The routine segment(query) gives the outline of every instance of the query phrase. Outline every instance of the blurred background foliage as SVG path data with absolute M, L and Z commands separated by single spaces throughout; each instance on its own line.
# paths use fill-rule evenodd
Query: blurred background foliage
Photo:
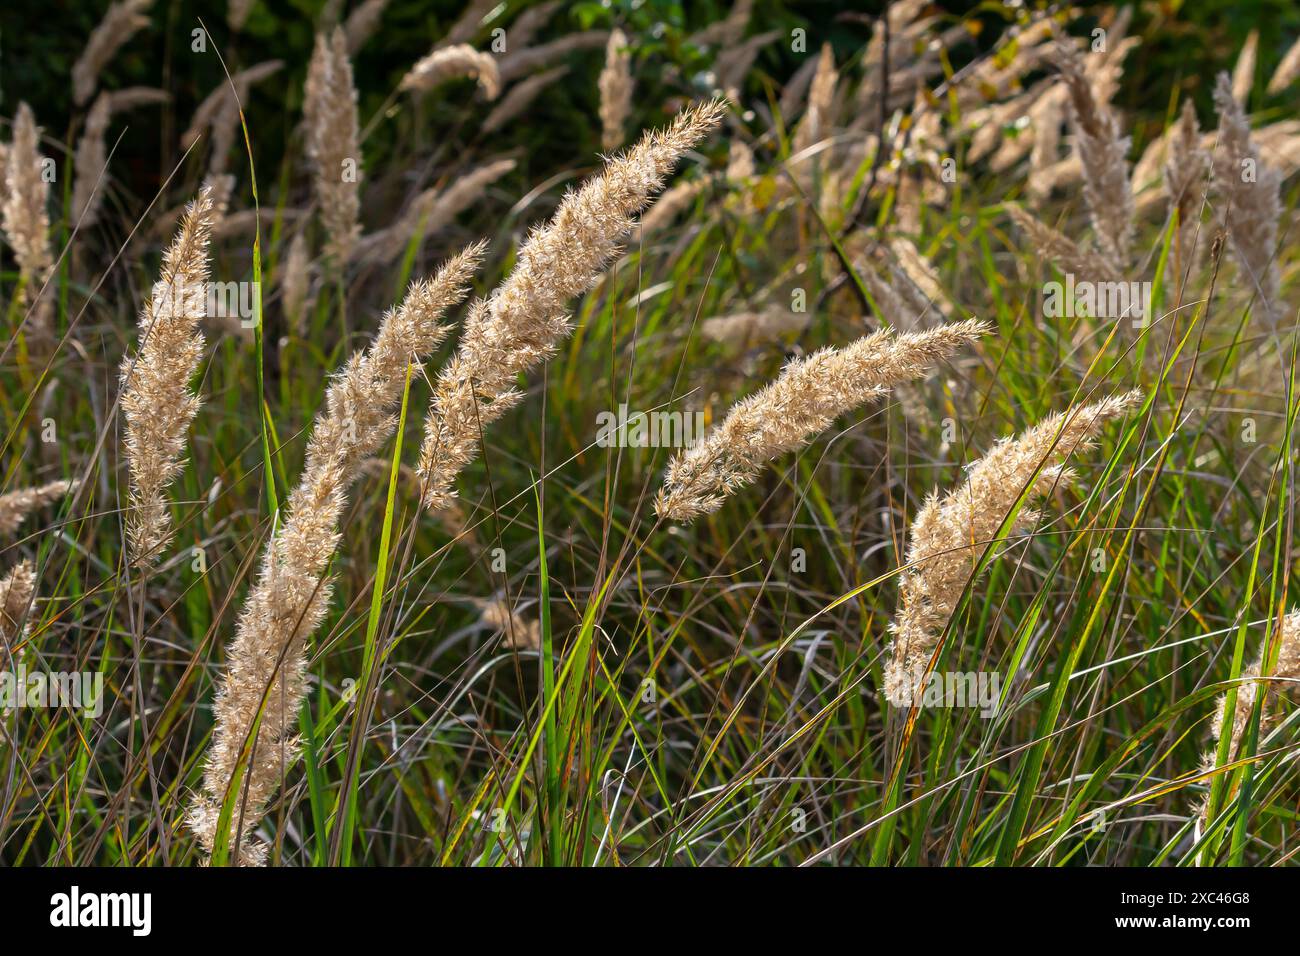
M 152 23 L 113 58 L 100 82 L 103 89 L 158 85 L 173 95 L 159 118 L 140 110 L 124 122 L 127 132 L 116 147 L 115 170 L 127 193 L 147 202 L 183 155 L 178 140 L 197 104 L 224 79 L 222 60 L 231 73 L 266 60 L 282 59 L 286 66 L 269 81 L 255 86 L 245 105 L 262 191 L 275 179 L 287 179 L 285 163 L 301 161 L 295 134 L 314 34 L 328 0 L 257 0 L 242 31 L 231 33 L 224 3 L 193 0 L 157 0 Z M 1191 95 L 1208 111 L 1212 76 L 1229 68 L 1251 29 L 1260 31 L 1258 83 L 1263 85 L 1300 29 L 1300 7 L 1291 0 L 1146 0 L 1135 5 L 1134 32 L 1143 43 L 1127 60 L 1125 85 L 1116 104 L 1129 115 L 1137 148 L 1165 124 L 1175 90 Z M 459 129 L 471 133 L 488 108 L 469 81 L 456 82 L 417 102 L 393 94 L 404 72 L 438 41 L 465 8 L 465 0 L 391 0 L 377 33 L 353 59 L 363 128 L 377 118 L 364 144 L 364 163 L 373 181 L 389 163 L 403 169 L 412 150 L 448 149 Z M 621 26 L 635 41 L 636 123 L 644 127 L 664 121 L 685 98 L 710 93 L 715 52 L 687 41 L 696 31 L 725 17 L 731 4 L 672 0 L 586 0 L 562 4 L 534 43 L 586 29 Z M 7 120 L 21 99 L 30 103 L 51 140 L 70 142 L 82 118 L 71 102 L 69 72 L 108 2 L 8 0 L 0 6 L 0 112 Z M 525 191 L 576 160 L 593 163 L 600 149 L 597 78 L 604 52 L 592 48 L 565 57 L 571 71 L 537 98 L 525 116 L 476 146 L 519 160 L 513 185 Z M 760 97 L 776 89 L 825 42 L 831 42 L 842 69 L 854 72 L 885 2 L 792 2 L 756 0 L 748 32 L 807 30 L 806 52 L 793 52 L 788 41 L 766 45 L 748 76 L 749 94 Z M 1012 23 L 1049 4 L 946 0 L 930 5 L 953 22 L 966 22 L 973 40 L 955 52 L 954 68 L 983 51 Z M 483 46 L 532 3 L 505 0 L 490 12 L 475 42 Z M 1084 4 L 1080 25 L 1108 22 L 1118 4 Z M 191 51 L 191 33 L 201 21 L 210 31 L 219 55 Z M 392 210 L 372 207 L 364 213 L 371 222 L 383 220 Z M 201 176 L 201 157 L 194 156 L 192 176 Z

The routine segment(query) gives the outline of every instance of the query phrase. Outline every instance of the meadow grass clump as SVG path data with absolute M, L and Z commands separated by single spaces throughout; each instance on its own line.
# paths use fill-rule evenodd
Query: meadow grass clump
M 6 47 L 7 107 L 0 103 L 0 296 L 8 329 L 0 358 L 0 664 L 103 673 L 103 714 L 31 709 L 5 714 L 0 752 L 0 863 L 73 865 L 1042 866 L 1291 865 L 1296 798 L 1294 458 L 1297 253 L 1288 231 L 1300 168 L 1295 45 L 1246 11 L 1228 28 L 1195 10 L 1090 4 L 954 6 L 903 0 L 866 15 L 739 1 L 713 11 L 693 5 L 464 2 L 416 12 L 407 0 L 314 4 L 310 11 L 239 2 L 214 18 L 125 0 L 80 32 Z M 915 692 L 977 676 L 978 700 Z M 78 62 L 71 84 L 47 64 Z

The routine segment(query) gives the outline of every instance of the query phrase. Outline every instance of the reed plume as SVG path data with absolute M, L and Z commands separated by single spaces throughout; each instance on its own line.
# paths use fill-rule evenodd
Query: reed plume
M 418 233 L 420 241 L 426 236 L 437 234 L 463 212 L 481 199 L 489 186 L 516 167 L 516 160 L 506 159 L 487 163 L 455 179 L 444 189 L 431 188 L 422 192 L 392 226 L 365 237 L 356 247 L 356 255 L 364 261 L 373 262 L 390 261 L 400 256 L 403 250 Z
M 541 646 L 540 623 L 536 620 L 524 619 L 503 597 L 484 602 L 481 606 L 480 624 L 504 635 L 504 646 L 524 650 L 538 650 Z
M 361 5 L 351 12 L 343 26 L 347 44 L 347 52 L 349 56 L 354 56 L 374 34 L 381 22 L 383 13 L 390 0 L 366 0 Z
M 740 42 L 751 20 L 754 4 L 753 0 L 736 0 L 726 17 L 707 26 L 688 38 L 688 42 L 703 47 L 712 45 L 725 46 L 734 46 Z
M 490 298 L 474 303 L 457 352 L 438 375 L 427 420 L 418 471 L 425 486 L 424 502 L 432 511 L 442 510 L 455 498 L 454 477 L 475 457 L 481 430 L 517 404 L 523 396 L 513 387 L 517 376 L 550 358 L 571 328 L 564 310 L 567 301 L 587 290 L 620 249 L 619 242 L 667 178 L 681 156 L 719 124 L 725 107 L 717 100 L 683 111 L 666 130 L 647 133 L 634 147 L 607 160 L 603 172 L 564 197 L 550 223 L 533 231 L 520 250 L 514 270 Z
M 884 673 L 884 694 L 897 707 L 913 706 L 926 671 L 944 631 L 985 551 L 997 539 L 1026 531 L 1039 522 L 1039 512 L 1023 507 L 1005 529 L 1002 524 L 1022 496 L 1037 497 L 1073 480 L 1073 474 L 1061 463 L 1074 452 L 1088 448 L 1105 422 L 1124 415 L 1139 401 L 1140 393 L 1132 392 L 1052 415 L 1015 438 L 1002 439 L 986 455 L 969 467 L 966 480 L 942 497 L 933 492 L 913 522 L 907 556 L 908 569 L 901 575 L 898 612 L 890 628 L 894 639 Z
M 306 81 L 304 108 L 308 134 L 308 153 L 314 167 L 316 196 L 322 219 L 329 237 L 326 253 L 340 266 L 347 260 L 359 234 L 359 191 L 362 172 L 358 138 L 357 95 L 347 51 L 346 36 L 341 28 L 335 28 L 331 37 L 318 33 Z
M 781 31 L 770 31 L 762 34 L 755 35 L 736 45 L 721 47 L 714 63 L 714 71 L 717 77 L 717 86 L 731 102 L 739 102 L 741 91 L 745 78 L 749 76 L 755 61 L 762 50 L 781 36 Z
M 71 220 L 83 228 L 97 223 L 103 199 L 103 189 L 98 188 L 102 175 L 106 174 L 107 156 L 107 131 L 110 120 L 116 113 L 140 105 L 166 102 L 169 97 L 165 91 L 146 87 L 135 87 L 113 92 L 103 92 L 96 99 L 86 118 L 85 126 L 74 154 L 74 177 Z
M 619 148 L 625 140 L 625 124 L 631 112 L 633 85 L 631 70 L 631 59 L 626 35 L 620 29 L 614 29 L 610 34 L 606 49 L 606 61 L 598 80 L 600 99 L 599 113 L 602 123 L 602 148 L 608 152 Z
M 497 60 L 492 54 L 478 51 L 465 43 L 436 49 L 416 63 L 401 81 L 399 88 L 404 91 L 426 92 L 447 81 L 459 78 L 471 78 L 475 80 L 486 99 L 493 100 L 499 94 L 502 81 L 499 74 Z
M 571 53 L 591 49 L 604 48 L 608 43 L 609 31 L 594 29 L 568 34 L 547 43 L 525 48 L 517 48 L 502 58 L 499 64 L 499 82 L 505 84 L 538 68 L 549 65 Z
M 1240 51 L 1231 76 L 1231 89 L 1234 99 L 1244 107 L 1254 82 L 1259 37 L 1258 30 L 1251 29 Z
M 339 541 L 338 526 L 349 488 L 362 472 L 363 464 L 397 428 L 394 408 L 402 398 L 409 363 L 421 363 L 448 333 L 440 321 L 445 312 L 463 298 L 483 251 L 478 243 L 446 263 L 433 279 L 414 282 L 400 306 L 385 315 L 374 341 L 364 353 L 356 353 L 326 389 L 325 407 L 314 424 L 300 481 L 288 499 L 284 519 L 263 551 L 259 574 L 238 619 L 235 636 L 226 653 L 227 669 L 216 696 L 213 741 L 206 759 L 202 791 L 188 812 L 187 823 L 209 854 L 218 838 L 220 810 L 242 772 L 229 837 L 241 865 L 259 865 L 265 861 L 267 845 L 251 837 L 284 773 L 298 757 L 297 714 L 305 690 L 306 644 L 326 613 L 331 588 L 325 576 Z
M 300 339 L 306 336 L 306 307 L 310 277 L 310 257 L 304 232 L 300 230 L 293 237 L 287 253 L 281 277 L 282 305 L 287 324 Z
M 917 333 L 896 333 L 886 328 L 842 348 L 828 347 L 788 364 L 774 382 L 734 405 L 724 420 L 693 447 L 678 452 L 667 466 L 663 485 L 655 499 L 655 511 L 661 518 L 682 523 L 718 510 L 729 495 L 752 482 L 771 460 L 806 446 L 813 436 L 825 430 L 838 416 L 884 396 L 892 387 L 922 376 L 929 368 L 987 332 L 989 327 L 973 319 Z
M 26 623 L 33 602 L 36 582 L 33 567 L 30 561 L 24 560 L 13 567 L 0 582 L 0 666 L 9 667 L 26 635 Z
M 1219 113 L 1219 148 L 1214 167 L 1214 183 L 1221 196 L 1222 220 L 1227 226 L 1233 252 L 1243 277 L 1259 296 L 1265 320 L 1270 327 L 1276 327 L 1282 316 L 1282 304 L 1279 297 L 1280 277 L 1275 258 L 1278 225 L 1282 212 L 1280 199 L 1281 177 L 1272 167 L 1263 164 L 1258 147 L 1253 142 L 1247 116 L 1233 94 L 1228 74 L 1220 73 L 1213 96 Z
M 1111 265 L 1111 271 L 1122 270 L 1127 264 L 1132 240 L 1134 207 L 1126 160 L 1131 140 L 1120 135 L 1119 123 L 1107 104 L 1097 98 L 1080 61 L 1080 53 L 1069 43 L 1057 43 L 1059 68 L 1069 96 L 1071 120 L 1084 176 L 1084 194 L 1101 251 Z
M 1190 254 L 1200 210 L 1201 189 L 1211 169 L 1211 155 L 1199 146 L 1201 138 L 1192 101 L 1186 100 L 1168 145 L 1168 158 L 1164 170 L 1164 186 L 1168 199 L 1169 216 L 1177 218 L 1176 249 L 1184 263 Z
M 497 4 L 497 0 L 470 0 L 470 2 L 439 43 L 440 46 L 453 46 L 470 40 L 479 32 L 488 13 L 492 11 Z
M 531 6 L 519 13 L 507 30 L 505 41 L 506 50 L 510 52 L 525 50 L 537 35 L 546 25 L 562 5 L 561 0 L 549 0 L 545 2 Z
M 1300 686 L 1300 610 L 1294 610 L 1283 619 L 1278 645 L 1277 659 L 1269 677 L 1260 678 L 1265 667 L 1264 652 L 1242 672 L 1242 677 L 1246 682 L 1239 688 L 1232 722 L 1229 752 L 1229 760 L 1236 759 L 1244 731 L 1256 698 L 1258 686 L 1263 684 L 1266 694 L 1261 717 L 1261 730 L 1277 722 L 1277 714 L 1270 711 L 1270 706 L 1284 694 L 1294 697 Z M 1212 729 L 1212 738 L 1216 745 L 1221 740 L 1226 696 L 1220 698 Z M 1207 765 L 1214 766 L 1214 747 L 1206 755 Z
M 57 480 L 43 485 L 27 488 L 0 495 L 0 540 L 10 538 L 24 519 L 34 511 L 48 504 L 61 499 L 69 493 L 75 491 L 79 484 L 76 480 Z
M 183 470 L 186 434 L 202 400 L 188 388 L 200 362 L 204 341 L 199 325 L 205 314 L 209 272 L 208 249 L 214 213 L 210 188 L 204 187 L 185 211 L 178 234 L 164 255 L 162 271 L 139 321 L 140 341 L 137 354 L 124 357 L 121 370 L 121 405 L 125 419 L 124 442 L 130 477 L 130 503 L 127 528 L 131 561 L 142 568 L 155 560 L 172 536 L 170 511 L 164 491 Z
M 672 222 L 695 201 L 697 197 L 707 190 L 711 184 L 711 178 L 706 176 L 682 181 L 676 183 L 662 194 L 657 202 L 648 210 L 634 230 L 634 239 L 641 241 L 659 231 Z
M 1080 276 L 1097 276 L 1108 278 L 1117 275 L 1111 262 L 1091 250 L 1080 246 L 1058 231 L 1043 223 L 1016 203 L 1007 203 L 1005 207 L 1011 218 L 1026 235 L 1035 248 L 1040 257 L 1057 264 L 1062 271 Z
M 92 32 L 86 46 L 72 68 L 73 97 L 75 105 L 81 106 L 88 101 L 95 91 L 101 72 L 117 51 L 137 32 L 151 23 L 146 11 L 152 6 L 153 0 L 121 0 L 110 5 L 104 16 Z
M 13 132 L 6 163 L 6 193 L 3 211 L 3 228 L 18 263 L 25 303 L 34 308 L 30 322 L 31 333 L 37 338 L 48 339 L 51 329 L 52 298 L 47 294 L 42 295 L 39 287 L 49 276 L 53 258 L 49 235 L 48 206 L 50 183 L 45 175 L 46 159 L 39 151 L 40 130 L 29 105 L 23 101 L 19 106 L 13 125 Z
M 237 101 L 246 100 L 252 87 L 278 72 L 285 65 L 282 60 L 275 59 L 260 63 L 241 71 L 222 81 L 201 101 L 181 139 L 181 145 L 188 150 L 206 130 L 212 130 L 222 117 L 231 113 L 238 119 Z
M 236 32 L 242 30 L 253 7 L 255 0 L 229 0 L 227 11 L 227 22 L 231 29 Z
M 1270 96 L 1281 92 L 1290 86 L 1300 75 L 1300 40 L 1297 40 L 1288 50 L 1277 67 L 1267 86 L 1266 91 Z
M 541 92 L 569 71 L 567 64 L 537 73 L 513 85 L 495 106 L 482 123 L 482 133 L 487 134 L 496 131 L 522 114 Z
M 794 135 L 790 150 L 792 155 L 796 155 L 826 138 L 830 130 L 837 76 L 833 51 L 829 43 L 825 43 L 822 47 L 810 86 L 807 109 Z
M 733 184 L 743 185 L 756 175 L 755 157 L 751 148 L 741 140 L 735 138 L 729 146 L 729 156 L 725 174 L 726 179 Z
M 1232 717 L 1227 758 L 1229 762 L 1239 759 L 1241 743 L 1261 685 L 1266 693 L 1262 703 L 1259 728 L 1261 734 L 1277 722 L 1279 716 L 1273 707 L 1283 695 L 1296 699 L 1300 694 L 1300 610 L 1294 610 L 1282 619 L 1276 663 L 1267 677 L 1261 677 L 1267 665 L 1265 658 L 1268 649 L 1261 649 L 1260 655 L 1243 670 Z M 1211 772 L 1218 766 L 1217 755 L 1223 732 L 1227 697 L 1227 693 L 1218 699 L 1212 726 L 1212 741 L 1202 760 L 1202 771 Z M 1202 830 L 1208 822 L 1205 817 L 1208 806 L 1203 804 L 1200 809 Z
M 701 333 L 704 338 L 733 347 L 742 347 L 766 342 L 804 331 L 811 318 L 810 312 L 796 313 L 780 306 L 771 306 L 759 312 L 748 311 L 708 318 L 701 325 Z

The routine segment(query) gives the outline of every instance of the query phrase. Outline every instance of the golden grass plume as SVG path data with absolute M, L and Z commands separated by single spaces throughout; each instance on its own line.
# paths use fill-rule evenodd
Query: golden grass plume
M 752 482 L 766 465 L 779 456 L 804 447 L 812 437 L 826 429 L 838 416 L 885 395 L 893 387 L 921 376 L 930 368 L 987 332 L 989 327 L 973 319 L 920 332 L 898 334 L 886 328 L 841 348 L 828 347 L 788 364 L 775 381 L 734 405 L 724 420 L 694 446 L 675 454 L 666 469 L 663 485 L 655 499 L 655 511 L 661 518 L 684 523 L 719 509 L 729 495 Z
M 1042 497 L 1059 484 L 1071 481 L 1074 475 L 1061 463 L 1073 453 L 1088 447 L 1105 422 L 1124 415 L 1139 402 L 1140 393 L 1130 392 L 1052 415 L 1015 437 L 1001 440 L 983 457 L 969 467 L 967 479 L 944 495 L 931 494 L 913 522 L 907 554 L 907 568 L 900 577 L 898 611 L 891 627 L 894 640 L 884 674 L 884 694 L 897 707 L 911 706 L 943 632 L 979 562 L 1027 488 L 1027 497 Z M 1033 527 L 1041 517 L 1034 509 L 1023 506 L 1003 533 L 1005 537 Z
M 238 861 L 248 866 L 264 863 L 267 847 L 252 836 L 284 772 L 300 753 L 295 733 L 299 705 L 305 692 L 306 643 L 326 613 L 331 588 L 325 576 L 339 540 L 339 525 L 349 486 L 362 474 L 365 461 L 396 429 L 395 405 L 401 400 L 409 363 L 423 361 L 448 333 L 441 316 L 463 298 L 483 253 L 478 243 L 447 262 L 432 279 L 414 282 L 400 305 L 386 314 L 370 348 L 354 355 L 328 386 L 324 407 L 312 429 L 301 479 L 287 501 L 284 519 L 263 552 L 259 574 L 238 619 L 214 707 L 216 722 L 204 772 L 203 791 L 192 805 L 186 821 L 209 854 L 217 842 L 221 806 L 241 771 L 236 814 L 231 818 L 230 847 L 239 846 Z
M 426 423 L 418 471 L 425 486 L 425 505 L 435 511 L 447 507 L 455 497 L 454 478 L 475 457 L 482 429 L 518 403 L 522 396 L 513 386 L 518 375 L 549 359 L 569 330 L 566 302 L 589 288 L 620 248 L 619 242 L 667 178 L 681 156 L 719 124 L 724 108 L 722 102 L 714 101 L 685 110 L 664 130 L 648 132 L 635 146 L 607 161 L 602 172 L 565 197 L 550 222 L 534 231 L 521 248 L 513 271 L 488 299 L 474 303 L 457 352 L 438 375 Z

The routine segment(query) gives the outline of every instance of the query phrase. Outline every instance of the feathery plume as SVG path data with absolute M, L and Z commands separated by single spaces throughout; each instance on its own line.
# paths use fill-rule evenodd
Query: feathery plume
M 1282 59 L 1268 84 L 1266 91 L 1269 95 L 1274 95 L 1286 89 L 1300 76 L 1300 40 L 1297 40 L 1289 49 Z
M 40 129 L 28 104 L 22 102 L 15 118 L 6 167 L 6 194 L 3 210 L 3 228 L 19 266 L 26 304 L 35 306 L 30 326 L 33 335 L 42 339 L 50 334 L 52 300 L 49 295 L 40 295 L 40 285 L 48 276 L 54 259 L 49 238 L 48 204 L 50 185 L 44 174 L 46 160 L 39 151 Z
M 736 0 L 726 17 L 707 26 L 688 38 L 688 42 L 701 47 L 716 45 L 727 47 L 739 44 L 752 18 L 753 0 Z
M 619 250 L 619 241 L 633 226 L 633 219 L 661 188 L 681 156 L 719 124 L 724 108 L 718 100 L 683 111 L 666 130 L 648 132 L 632 149 L 608 159 L 602 172 L 565 197 L 550 222 L 532 233 L 519 252 L 515 269 L 489 299 L 477 301 L 466 323 L 458 351 L 438 375 L 426 424 L 418 471 L 425 486 L 424 503 L 435 512 L 455 499 L 454 478 L 475 456 L 481 429 L 500 417 L 523 398 L 513 387 L 516 377 L 550 358 L 570 329 L 565 310 L 567 301 L 587 290 Z
M 1200 145 L 1201 137 L 1191 99 L 1184 102 L 1180 116 L 1168 144 L 1168 157 L 1164 170 L 1164 187 L 1168 200 L 1169 216 L 1176 216 L 1178 225 L 1176 248 L 1185 261 L 1190 252 L 1199 213 L 1198 205 L 1201 199 L 1201 188 L 1211 169 L 1211 156 Z
M 568 34 L 547 43 L 525 48 L 517 48 L 502 58 L 499 64 L 499 82 L 504 84 L 544 66 L 549 66 L 555 61 L 573 52 L 606 47 L 610 31 L 595 29 Z
M 504 598 L 498 598 L 481 604 L 480 624 L 503 635 L 505 646 L 525 650 L 538 650 L 541 646 L 540 621 L 524 619 Z
M 199 324 L 205 314 L 209 273 L 208 248 L 214 212 L 210 188 L 204 187 L 186 210 L 178 234 L 164 256 L 161 275 L 139 320 L 140 341 L 137 354 L 124 357 L 121 372 L 121 406 L 125 417 L 124 442 L 130 477 L 130 509 L 127 528 L 132 562 L 143 568 L 155 560 L 172 536 L 171 517 L 164 491 L 183 469 L 186 434 L 202 400 L 188 388 L 200 362 L 204 341 Z
M 741 140 L 733 139 L 729 146 L 728 164 L 725 173 L 726 179 L 730 182 L 736 184 L 744 184 L 756 174 L 756 167 L 754 154 L 751 148 Z
M 709 177 L 703 176 L 676 183 L 662 194 L 658 201 L 647 211 L 634 231 L 634 237 L 641 242 L 673 221 L 694 202 L 696 198 L 708 188 L 711 182 Z
M 35 593 L 35 575 L 31 561 L 23 560 L 12 568 L 0 582 L 0 665 L 8 666 L 12 655 L 25 638 L 27 620 Z
M 286 257 L 281 279 L 282 302 L 287 324 L 298 338 L 305 338 L 306 328 L 306 306 L 309 284 L 310 257 L 304 233 L 301 229 L 293 237 Z
M 1069 43 L 1057 43 L 1059 68 L 1069 96 L 1071 118 L 1084 176 L 1084 193 L 1101 251 L 1115 270 L 1121 270 L 1127 265 L 1133 230 L 1133 202 L 1126 161 L 1130 140 L 1120 135 L 1119 123 L 1106 103 L 1097 99 L 1081 64 L 1078 51 Z
M 192 117 L 189 125 L 181 138 L 182 147 L 188 149 L 195 143 L 205 130 L 212 129 L 225 116 L 233 114 L 237 124 L 238 116 L 237 101 L 245 100 L 253 86 L 272 76 L 284 66 L 284 61 L 276 59 L 257 64 L 221 81 L 201 102 Z
M 1015 223 L 1026 234 L 1041 258 L 1056 263 L 1062 271 L 1082 276 L 1110 277 L 1116 274 L 1111 264 L 1091 250 L 1081 247 L 1058 231 L 1043 223 L 1016 203 L 1009 203 L 1004 206 Z
M 499 73 L 497 61 L 492 54 L 478 51 L 465 43 L 436 49 L 416 63 L 401 81 L 398 89 L 406 91 L 426 92 L 447 81 L 458 78 L 472 78 L 477 82 L 486 99 L 493 100 L 499 94 L 502 81 Z
M 787 335 L 801 333 L 811 321 L 810 313 L 795 313 L 779 306 L 772 306 L 759 312 L 743 312 L 708 318 L 701 325 L 701 333 L 704 338 L 732 347 L 743 347 L 775 340 Z
M 1282 304 L 1279 297 L 1280 279 L 1275 257 L 1278 224 L 1282 211 L 1280 199 L 1281 177 L 1273 168 L 1262 163 L 1258 148 L 1252 139 L 1249 123 L 1239 101 L 1234 97 L 1227 73 L 1220 73 L 1213 96 L 1219 115 L 1219 149 L 1214 168 L 1214 183 L 1222 198 L 1220 206 L 1232 243 L 1232 248 L 1245 284 L 1258 293 L 1265 319 L 1270 327 L 1276 327 L 1282 316 Z
M 242 29 L 245 24 L 254 4 L 255 0 L 229 0 L 227 14 L 227 22 L 231 29 L 237 32 Z
M 488 186 L 516 168 L 516 160 L 506 159 L 485 164 L 454 180 L 451 185 L 442 190 L 431 188 L 422 192 L 392 226 L 365 237 L 356 248 L 357 256 L 367 262 L 389 261 L 398 258 L 418 230 L 421 238 L 439 233 L 462 212 L 482 198 Z
M 794 135 L 790 152 L 795 155 L 826 138 L 829 131 L 837 79 L 833 50 L 829 43 L 824 43 L 817 61 L 817 68 L 810 87 L 807 109 Z
M 41 128 L 37 126 L 31 108 L 25 102 L 20 104 L 14 123 L 6 170 L 7 199 L 3 212 L 4 230 L 23 275 L 33 280 L 43 280 L 51 265 L 53 258 L 49 240 L 49 220 L 48 213 L 49 183 L 43 175 L 45 158 L 39 151 Z
M 34 511 L 48 504 L 61 499 L 71 492 L 75 491 L 79 484 L 77 480 L 58 480 L 41 485 L 0 495 L 0 540 L 11 538 L 24 519 Z
M 497 5 L 497 0 L 472 0 L 448 31 L 438 45 L 447 47 L 464 43 L 474 37 L 480 30 L 487 15 Z
M 933 365 L 987 332 L 989 327 L 975 320 L 968 320 L 918 333 L 895 333 L 887 328 L 841 348 L 828 347 L 788 364 L 777 379 L 758 392 L 736 403 L 721 424 L 711 430 L 700 443 L 675 455 L 666 469 L 663 486 L 656 496 L 655 509 L 660 518 L 684 523 L 719 509 L 729 495 L 752 482 L 767 463 L 806 444 L 842 414 L 884 396 L 893 387 L 921 376 Z
M 1231 78 L 1231 88 L 1233 97 L 1244 107 L 1247 101 L 1254 82 L 1259 36 L 1258 30 L 1252 28 L 1239 53 Z
M 900 237 L 892 240 L 889 245 L 897 264 L 891 264 L 897 283 L 903 288 L 905 295 L 911 302 L 918 315 L 936 313 L 946 321 L 949 316 L 942 287 L 931 263 L 917 248 L 911 240 Z
M 1061 463 L 1076 451 L 1088 448 L 1105 422 L 1124 415 L 1139 401 L 1140 393 L 1131 392 L 1050 416 L 1017 437 L 1000 440 L 986 455 L 969 467 L 966 480 L 942 497 L 932 493 L 913 523 L 907 555 L 908 568 L 901 577 L 899 607 L 891 629 L 894 639 L 884 673 L 884 694 L 897 707 L 911 706 L 943 632 L 983 554 L 1026 489 L 1031 497 L 1043 496 L 1060 483 L 1068 483 L 1074 475 Z M 1032 528 L 1041 517 L 1034 509 L 1022 508 L 1003 532 L 1007 537 Z
M 923 312 L 914 312 L 915 306 L 906 299 L 897 284 L 885 277 L 875 264 L 865 258 L 855 263 L 855 269 L 863 280 L 881 323 L 912 332 L 919 326 L 917 320 Z
M 513 85 L 506 93 L 487 116 L 481 127 L 484 134 L 494 132 L 523 113 L 542 91 L 568 72 L 570 68 L 564 64 L 533 75 Z
M 547 2 L 531 6 L 519 13 L 506 32 L 505 45 L 507 51 L 521 51 L 526 49 L 539 32 L 543 29 L 562 4 L 559 0 L 547 0 Z
M 1038 97 L 1029 112 L 1034 135 L 1034 141 L 1030 151 L 1028 185 L 1029 194 L 1040 200 L 1050 194 L 1050 186 L 1044 174 L 1059 161 L 1061 127 L 1065 120 L 1066 93 L 1058 87 L 1054 87 Z
M 1281 697 L 1300 698 L 1300 610 L 1293 610 L 1283 619 L 1279 636 L 1276 665 L 1267 677 L 1260 677 L 1266 666 L 1265 656 L 1267 649 L 1261 649 L 1260 655 L 1242 671 L 1232 718 L 1227 759 L 1230 763 L 1241 757 L 1240 746 L 1262 684 L 1266 698 L 1261 704 L 1259 731 L 1261 735 L 1277 722 L 1278 716 L 1273 707 Z M 1227 704 L 1227 693 L 1218 699 L 1213 719 L 1211 744 L 1202 757 L 1201 771 L 1208 774 L 1218 767 L 1218 751 L 1224 728 L 1224 714 Z M 1197 808 L 1200 830 L 1204 831 L 1208 824 L 1209 798 L 1208 793 Z
M 8 199 L 8 192 L 7 175 L 8 161 L 10 150 L 8 144 L 0 142 L 0 210 L 1 212 Z
M 357 96 L 343 30 L 337 27 L 330 38 L 318 33 L 305 87 L 304 112 L 308 128 L 308 153 L 314 166 L 317 201 L 330 240 L 326 252 L 339 266 L 346 261 L 360 231 L 359 218 L 360 150 L 358 140 Z
M 348 487 L 361 475 L 362 464 L 396 429 L 395 405 L 400 401 L 409 362 L 422 362 L 449 331 L 439 322 L 446 311 L 462 299 L 483 252 L 478 243 L 448 262 L 433 279 L 414 282 L 400 306 L 386 314 L 374 341 L 364 353 L 356 353 L 328 386 L 324 408 L 314 424 L 301 479 L 287 501 L 285 519 L 263 551 L 258 577 L 241 612 L 214 707 L 216 721 L 204 771 L 203 790 L 191 807 L 186 822 L 209 854 L 218 839 L 220 811 L 238 772 L 242 772 L 229 835 L 233 858 L 245 865 L 261 865 L 268 848 L 252 836 L 285 770 L 295 762 L 300 748 L 294 732 L 299 705 L 305 692 L 306 644 L 326 613 L 331 589 L 325 576 L 339 540 L 338 523 L 345 506 Z
M 738 101 L 741 94 L 740 88 L 751 71 L 754 63 L 762 50 L 781 36 L 781 31 L 771 31 L 753 36 L 734 46 L 721 47 L 715 61 L 714 68 L 717 78 L 717 85 L 733 103 Z
M 102 92 L 95 100 L 86 118 L 85 125 L 74 154 L 74 179 L 71 221 L 84 228 L 94 224 L 98 219 L 104 191 L 98 188 L 102 174 L 106 175 L 107 155 L 107 129 L 112 116 L 118 112 L 139 105 L 165 102 L 169 97 L 165 91 L 144 87 L 137 87 L 114 92 Z
M 606 61 L 597 81 L 600 94 L 599 114 L 602 121 L 602 147 L 607 152 L 615 150 L 623 144 L 625 137 L 625 124 L 631 112 L 633 85 L 630 65 L 631 61 L 627 38 L 622 30 L 614 29 L 610 34 L 606 50 Z
M 1241 740 L 1255 702 L 1259 685 L 1264 685 L 1266 695 L 1261 712 L 1261 731 L 1275 723 L 1277 715 L 1271 712 L 1271 705 L 1283 694 L 1294 697 L 1300 686 L 1300 610 L 1293 610 L 1283 619 L 1278 644 L 1277 663 L 1267 678 L 1260 678 L 1266 665 L 1263 649 L 1258 658 L 1244 669 L 1241 676 L 1244 682 L 1239 686 L 1231 726 L 1228 760 L 1238 759 Z M 1212 743 L 1203 760 L 1204 769 L 1210 770 L 1216 766 L 1217 747 L 1222 737 L 1227 694 L 1219 698 L 1212 726 Z
M 117 51 L 137 32 L 150 23 L 150 18 L 144 13 L 152 6 L 153 0 L 122 0 L 112 4 L 91 34 L 86 46 L 72 68 L 73 96 L 75 105 L 80 106 L 87 102 L 95 91 L 101 72 Z
M 384 11 L 390 0 L 366 0 L 349 15 L 343 27 L 346 38 L 348 56 L 354 56 L 374 34 L 380 23 Z

